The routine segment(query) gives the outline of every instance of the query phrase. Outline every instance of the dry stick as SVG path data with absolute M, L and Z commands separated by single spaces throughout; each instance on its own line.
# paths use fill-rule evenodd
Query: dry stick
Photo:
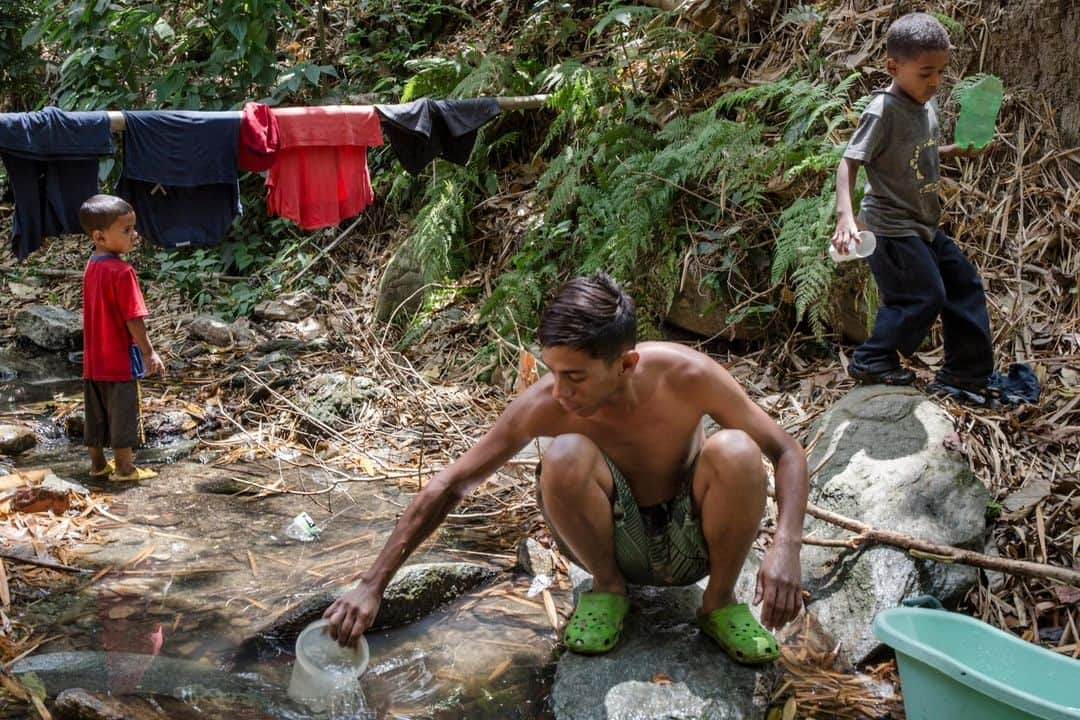
M 807 503 L 807 513 L 821 520 L 857 533 L 856 537 L 849 539 L 858 546 L 870 541 L 907 549 L 913 557 L 946 563 L 959 563 L 984 569 L 1042 579 L 1048 579 L 1080 588 L 1080 572 L 1067 568 L 1046 564 L 991 556 L 952 546 L 922 540 L 897 532 L 880 529 Z M 775 499 L 775 492 L 770 488 L 769 495 Z M 816 538 L 809 544 L 819 544 Z
M 19 554 L 7 551 L 0 551 L 0 558 L 6 558 L 16 562 L 34 565 L 54 570 L 61 571 L 79 573 L 86 573 L 90 571 L 88 570 L 59 563 L 52 561 Z

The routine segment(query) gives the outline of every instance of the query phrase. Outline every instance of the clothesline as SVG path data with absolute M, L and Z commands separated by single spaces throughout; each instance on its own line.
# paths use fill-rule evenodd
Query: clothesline
M 366 157 L 367 149 L 388 142 L 404 170 L 417 175 L 436 157 L 464 166 L 468 161 L 479 129 L 503 111 L 544 107 L 548 94 L 444 100 L 424 98 L 401 104 L 274 107 L 251 101 L 240 111 L 180 111 L 176 110 L 69 112 L 50 106 L 30 113 L 0 113 L 0 154 L 15 201 L 11 248 L 21 260 L 40 245 L 42 237 L 80 232 L 78 210 L 85 199 L 99 192 L 100 159 L 114 154 L 113 132 L 124 131 L 123 169 L 113 191 L 135 207 L 139 234 L 166 248 L 190 245 L 203 247 L 220 244 L 240 212 L 239 171 L 264 173 L 267 213 L 289 219 L 308 231 L 332 226 L 357 215 L 374 200 Z
M 511 110 L 534 109 L 543 107 L 550 95 L 546 94 L 526 96 L 507 96 L 494 98 L 502 110 L 506 111 Z M 111 131 L 122 131 L 126 128 L 122 111 L 108 111 Z M 242 111 L 235 111 L 233 114 L 238 118 L 242 116 Z M 0 113 L 0 117 L 6 114 Z

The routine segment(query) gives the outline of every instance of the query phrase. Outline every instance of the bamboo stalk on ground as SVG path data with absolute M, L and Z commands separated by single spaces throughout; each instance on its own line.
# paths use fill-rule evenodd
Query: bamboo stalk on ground
M 854 537 L 847 539 L 844 544 L 857 548 L 868 543 L 886 544 L 905 549 L 914 557 L 945 563 L 958 563 L 1014 575 L 1053 580 L 1071 586 L 1080 588 L 1080 572 L 1072 569 L 1042 563 L 991 556 L 962 548 L 926 541 L 897 532 L 881 529 L 807 503 L 807 513 L 816 518 L 856 533 Z M 818 538 L 808 538 L 803 541 L 812 544 L 822 544 L 815 542 Z M 770 488 L 769 496 L 775 498 L 775 492 Z

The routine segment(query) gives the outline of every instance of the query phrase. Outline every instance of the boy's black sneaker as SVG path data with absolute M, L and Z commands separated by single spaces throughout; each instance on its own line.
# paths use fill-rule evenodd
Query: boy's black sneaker
M 915 374 L 907 369 L 899 367 L 880 372 L 873 372 L 862 369 L 853 363 L 849 363 L 847 371 L 849 375 L 859 383 L 867 385 L 876 384 L 881 384 L 898 386 L 911 385 L 915 379 Z

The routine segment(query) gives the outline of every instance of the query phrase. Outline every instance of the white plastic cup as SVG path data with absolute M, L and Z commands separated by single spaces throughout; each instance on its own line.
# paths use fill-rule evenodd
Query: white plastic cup
M 876 237 L 872 231 L 865 230 L 858 233 L 860 241 L 849 248 L 848 253 L 840 254 L 835 247 L 830 243 L 828 251 L 831 258 L 836 262 L 844 262 L 868 257 L 876 250 Z
M 313 712 L 321 712 L 334 705 L 337 699 L 356 694 L 359 690 L 359 677 L 365 671 L 369 661 L 369 649 L 365 638 L 361 635 L 357 648 L 343 648 L 328 633 L 328 620 L 322 619 L 308 625 L 298 636 L 295 647 L 296 655 L 288 689 L 289 697 L 308 706 Z

